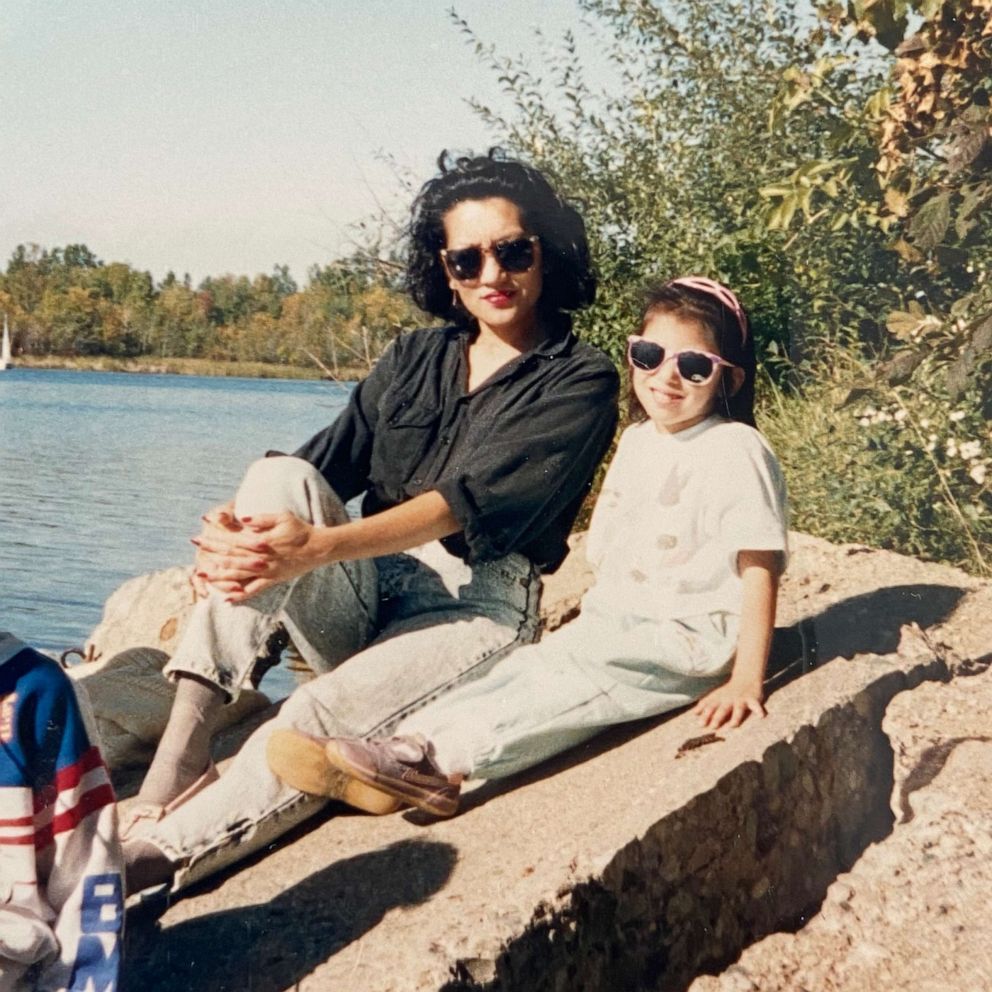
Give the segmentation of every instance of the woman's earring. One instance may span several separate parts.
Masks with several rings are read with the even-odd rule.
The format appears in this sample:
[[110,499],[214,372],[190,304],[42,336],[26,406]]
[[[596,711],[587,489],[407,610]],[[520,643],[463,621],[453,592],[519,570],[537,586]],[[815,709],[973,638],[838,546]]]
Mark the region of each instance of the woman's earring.
[[456,291],[452,289],[452,304],[451,302],[452,309],[457,310],[460,304],[460,300]]

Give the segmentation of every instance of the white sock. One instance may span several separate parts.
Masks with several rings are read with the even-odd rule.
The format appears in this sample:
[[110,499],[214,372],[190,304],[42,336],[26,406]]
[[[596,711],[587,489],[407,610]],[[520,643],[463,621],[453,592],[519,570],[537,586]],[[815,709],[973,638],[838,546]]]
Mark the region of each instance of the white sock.
[[180,675],[177,681],[177,690],[168,723],[150,768],[142,784],[139,795],[144,800],[165,805],[179,795],[203,774],[211,759],[210,746],[217,715],[226,697],[225,692],[212,683],[194,676]]

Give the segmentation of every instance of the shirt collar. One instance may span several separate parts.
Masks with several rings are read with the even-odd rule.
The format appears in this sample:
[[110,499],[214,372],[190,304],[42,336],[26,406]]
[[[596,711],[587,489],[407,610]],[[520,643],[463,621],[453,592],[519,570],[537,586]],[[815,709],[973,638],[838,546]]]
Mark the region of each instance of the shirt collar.
[[[485,389],[512,376],[532,358],[537,357],[552,359],[560,355],[573,345],[576,338],[571,326],[571,322],[566,318],[549,322],[549,333],[538,345],[507,363],[500,371],[484,384]],[[460,338],[459,361],[464,362],[472,327],[453,327],[450,332],[455,338]]]
[[[571,318],[568,314],[560,313],[544,318],[548,331],[546,337],[531,350],[522,354],[519,358],[523,358],[533,355],[555,356],[565,350],[576,338],[572,326]],[[461,325],[449,325],[446,330],[453,338],[461,338],[466,345],[473,330],[473,326]]]
[[549,334],[530,352],[525,355],[540,355],[544,357],[554,357],[562,353],[575,339],[574,333],[568,325],[558,325],[551,328]]
[[646,433],[657,438],[659,443],[665,445],[677,445],[687,443],[706,431],[718,425],[731,422],[718,413],[713,413],[700,422],[673,434],[656,430],[649,418],[641,423]]

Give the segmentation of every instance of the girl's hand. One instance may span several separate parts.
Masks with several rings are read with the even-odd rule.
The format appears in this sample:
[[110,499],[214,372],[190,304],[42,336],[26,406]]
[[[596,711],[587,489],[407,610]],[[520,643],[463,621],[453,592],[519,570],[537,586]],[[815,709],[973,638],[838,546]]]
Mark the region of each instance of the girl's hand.
[[232,583],[235,587],[228,590],[227,601],[233,603],[242,602],[278,584],[305,574],[330,560],[317,538],[318,529],[290,512],[241,517],[240,523],[241,531],[233,545],[223,548],[201,546],[212,553],[211,570],[208,575],[211,584],[221,588],[221,583]]
[[764,694],[761,684],[750,684],[743,682],[736,682],[732,677],[727,683],[718,687],[700,699],[693,709],[693,713],[700,717],[701,726],[714,731],[727,723],[732,728],[739,727],[751,714],[762,717],[767,714],[763,704]]
[[732,728],[738,727],[751,715],[765,717],[763,684],[774,621],[779,577],[781,570],[781,557],[778,552],[765,550],[741,550],[738,555],[738,567],[742,577],[743,598],[737,648],[732,672],[728,681],[700,699],[693,709],[704,728],[715,730],[727,723]]

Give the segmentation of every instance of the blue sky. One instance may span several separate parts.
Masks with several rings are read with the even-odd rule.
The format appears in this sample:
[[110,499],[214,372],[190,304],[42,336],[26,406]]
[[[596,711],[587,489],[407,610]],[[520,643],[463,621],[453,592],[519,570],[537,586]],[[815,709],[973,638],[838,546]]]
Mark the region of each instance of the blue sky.
[[[301,281],[308,266],[347,252],[353,223],[375,211],[378,201],[395,209],[399,180],[377,154],[386,151],[419,180],[428,176],[442,147],[484,149],[492,138],[464,103],[469,95],[499,104],[498,86],[449,19],[452,0],[176,0],[101,0],[45,4],[32,0],[3,0],[0,20],[0,268],[18,243],[36,242],[48,247],[83,241],[102,259],[126,261],[161,278],[169,268],[197,279],[226,272],[253,274],[285,262]],[[552,43],[579,20],[575,0],[454,0],[455,9],[503,55],[525,54],[539,66],[542,47],[534,38],[537,26]]]

